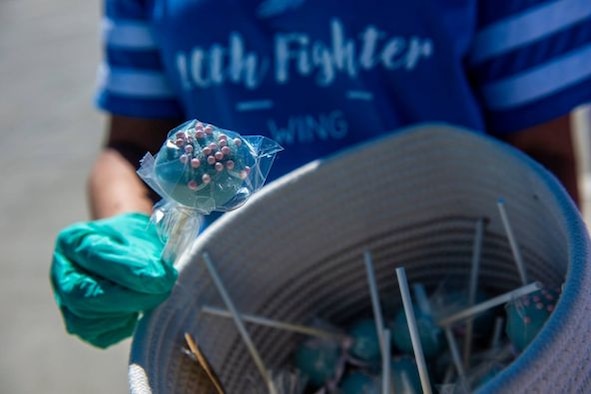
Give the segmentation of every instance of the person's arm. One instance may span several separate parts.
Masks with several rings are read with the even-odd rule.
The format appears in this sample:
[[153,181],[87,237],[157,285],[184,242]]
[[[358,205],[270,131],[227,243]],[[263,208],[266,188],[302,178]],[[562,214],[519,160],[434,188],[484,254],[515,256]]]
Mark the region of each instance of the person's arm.
[[579,204],[579,193],[577,181],[577,173],[576,158],[574,150],[571,124],[569,115],[565,115],[552,121],[510,134],[504,138],[505,140],[523,151],[542,164],[557,176],[576,203]]
[[180,120],[161,120],[134,118],[118,116],[110,116],[107,137],[104,148],[100,153],[94,165],[89,178],[88,191],[91,215],[93,219],[104,218],[127,212],[139,212],[150,213],[154,202],[147,187],[136,173],[140,160],[146,152],[157,153],[169,130],[180,124]]

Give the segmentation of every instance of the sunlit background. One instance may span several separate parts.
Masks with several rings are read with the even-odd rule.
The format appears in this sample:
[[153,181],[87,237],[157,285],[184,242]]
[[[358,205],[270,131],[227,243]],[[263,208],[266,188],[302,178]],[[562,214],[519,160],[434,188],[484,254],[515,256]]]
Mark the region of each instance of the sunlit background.
[[[0,393],[123,393],[128,391],[127,378],[128,341],[104,351],[95,349],[66,334],[59,314],[52,297],[48,274],[54,238],[59,229],[73,222],[87,219],[84,190],[86,176],[99,147],[103,131],[103,117],[91,106],[96,67],[100,57],[99,32],[100,0],[0,0],[0,171],[2,182],[0,198],[0,245],[1,261],[0,284]],[[591,162],[584,152],[589,151],[589,112],[580,111],[573,118],[579,129],[577,136],[584,190],[588,190]],[[591,204],[586,192],[582,201],[587,213]]]
[[27,393],[127,393],[127,365],[129,341],[105,351],[97,350],[66,334],[58,311],[53,300],[48,278],[48,273],[55,234],[61,227],[87,217],[84,189],[86,176],[102,139],[103,120],[92,104],[96,65],[100,57],[99,26],[101,5],[99,0],[0,0],[0,177],[1,181],[0,204],[0,393],[14,394]]

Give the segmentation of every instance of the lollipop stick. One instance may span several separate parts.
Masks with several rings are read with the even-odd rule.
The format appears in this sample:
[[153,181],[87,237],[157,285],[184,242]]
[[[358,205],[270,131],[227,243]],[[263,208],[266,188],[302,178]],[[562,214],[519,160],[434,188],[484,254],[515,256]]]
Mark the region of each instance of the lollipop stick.
[[[484,223],[484,219],[479,219],[476,223],[475,233],[473,247],[472,261],[469,285],[468,302],[468,306],[472,306],[475,304],[480,264]],[[464,364],[467,368],[469,365],[472,347],[473,333],[473,326],[474,324],[473,319],[469,318],[466,324],[466,333],[464,341],[464,351],[463,356]]]
[[234,304],[226,290],[220,278],[208,253],[204,252],[202,256],[212,280],[228,310],[229,310],[232,315],[233,320],[238,331],[263,379],[271,394],[278,394],[277,388],[269,375],[268,371],[253,342],[245,327],[244,323],[241,318]]
[[460,356],[457,343],[454,337],[450,327],[445,327],[445,333],[450,350],[452,358],[454,364],[460,380],[460,382],[465,392],[467,392],[467,384],[464,370]]
[[378,292],[377,284],[374,273],[372,258],[369,251],[364,251],[364,259],[368,283],[370,291],[372,305],[374,317],[380,348],[383,356],[386,352],[387,353],[384,335],[384,328],[382,312]]
[[478,304],[439,320],[438,324],[443,327],[451,326],[455,323],[474,316],[487,310],[508,302],[514,299],[531,293],[541,289],[542,287],[539,282],[534,282],[530,284],[500,295],[498,296]]
[[384,340],[385,342],[385,348],[389,351],[382,353],[382,393],[389,394],[391,393],[391,359],[390,350],[391,344],[390,329],[383,329]]
[[418,283],[413,285],[414,294],[417,300],[418,307],[423,315],[432,316],[432,312],[430,303],[426,293],[425,286],[422,284]]
[[[162,254],[162,260],[170,264],[174,264],[178,258],[182,255],[197,235],[201,221],[200,216],[181,208],[176,208],[174,217],[177,218],[176,222],[172,223],[169,237]],[[172,218],[162,219],[165,215],[162,211],[156,211],[156,220],[169,220]]]
[[522,258],[519,247],[514,236],[512,228],[510,223],[508,217],[505,207],[505,203],[503,199],[499,199],[497,203],[498,207],[505,230],[508,239],[510,244],[511,249],[518,271],[522,284],[522,285],[526,285],[528,283],[525,265]]
[[218,394],[225,394],[225,391],[219,379],[215,373],[207,360],[197,345],[195,341],[189,333],[185,333],[184,335],[186,343],[189,348],[190,352],[194,358],[199,364],[205,373]]
[[398,267],[396,271],[405,313],[411,338],[411,340],[419,373],[422,389],[424,394],[431,394],[432,392],[426,363],[423,352],[416,320],[414,312],[413,305],[409,290],[406,274],[403,267]]
[[499,346],[501,338],[503,328],[504,324],[504,320],[503,317],[498,317],[495,319],[495,323],[493,333],[491,340],[490,347],[492,349],[497,349]]
[[[343,340],[349,338],[345,335],[337,332],[333,332],[312,327],[285,322],[249,314],[241,314],[240,318],[242,321],[268,327],[316,337]],[[204,313],[215,316],[228,318],[232,318],[233,316],[231,312],[224,309],[207,306],[203,306],[200,310]]]

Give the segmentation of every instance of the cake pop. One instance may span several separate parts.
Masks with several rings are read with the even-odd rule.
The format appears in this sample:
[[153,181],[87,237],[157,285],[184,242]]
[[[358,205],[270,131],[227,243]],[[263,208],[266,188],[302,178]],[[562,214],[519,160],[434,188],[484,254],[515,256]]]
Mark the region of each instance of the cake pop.
[[[422,393],[421,383],[416,363],[412,357],[404,355],[392,358],[390,365],[390,379],[392,383],[390,391],[392,393],[417,394]],[[380,380],[377,376],[373,376],[363,371],[358,370],[354,370],[347,373],[340,382],[338,389],[338,394],[380,394],[385,391],[380,390]]]
[[363,361],[373,364],[379,363],[381,356],[381,351],[378,334],[376,329],[376,325],[373,319],[361,319],[354,322],[348,331],[348,334],[352,340],[351,348],[349,349],[350,355]]
[[[271,158],[275,153],[281,149],[279,145],[263,137],[242,137],[237,133],[198,121],[192,120],[172,130],[154,160],[152,181],[157,184],[157,190],[163,197],[168,198],[185,207],[196,210],[205,215],[214,210],[226,211],[238,207],[262,184],[261,175],[266,176],[261,166],[261,158]],[[261,150],[261,139],[264,139],[264,150]]]
[[393,358],[391,364],[392,382],[394,393],[418,394],[422,392],[421,383],[419,374],[416,363],[412,357],[405,355]]
[[147,153],[142,160],[138,175],[163,199],[155,205],[152,219],[156,223],[162,239],[167,242],[163,255],[165,261],[172,264],[198,233],[201,223],[201,216],[209,214],[213,211],[228,211],[239,207],[255,192],[263,186],[276,153],[283,148],[275,142],[263,136],[241,136],[237,133],[195,120],[191,120],[170,131],[165,141],[156,156]]
[[333,341],[313,338],[305,341],[296,349],[295,356],[295,366],[307,379],[310,384],[315,387],[320,387],[325,385],[331,381],[336,381],[342,370],[345,358],[343,356],[341,346],[337,341]]
[[553,311],[558,300],[560,293],[560,289],[549,289],[543,288],[538,291],[511,302],[506,305],[507,320],[506,325],[506,333],[516,350],[520,352],[524,350],[531,342],[539,332]]
[[351,371],[345,375],[339,385],[337,393],[340,394],[380,394],[378,380],[374,377],[364,372],[358,371]]
[[[416,304],[413,308],[416,316],[417,326],[423,351],[426,358],[431,358],[437,355],[442,350],[444,342],[443,332],[431,315],[424,314]],[[394,334],[393,339],[396,346],[399,350],[406,354],[412,354],[413,350],[411,338],[405,313],[402,308],[396,315],[394,319],[392,330]]]

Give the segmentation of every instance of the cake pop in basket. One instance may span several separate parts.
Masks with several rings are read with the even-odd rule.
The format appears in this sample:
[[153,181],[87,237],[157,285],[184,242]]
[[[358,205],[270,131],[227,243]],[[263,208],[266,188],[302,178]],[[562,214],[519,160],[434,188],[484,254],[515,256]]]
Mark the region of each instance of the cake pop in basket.
[[196,120],[190,120],[171,130],[156,156],[147,153],[142,160],[138,175],[163,198],[154,207],[153,220],[157,223],[161,236],[167,243],[164,255],[165,260],[173,260],[197,233],[201,224],[202,216],[215,211],[223,212],[235,209],[244,204],[252,194],[263,186],[275,156],[283,148],[271,139],[261,136],[243,136],[233,131],[227,130]]

